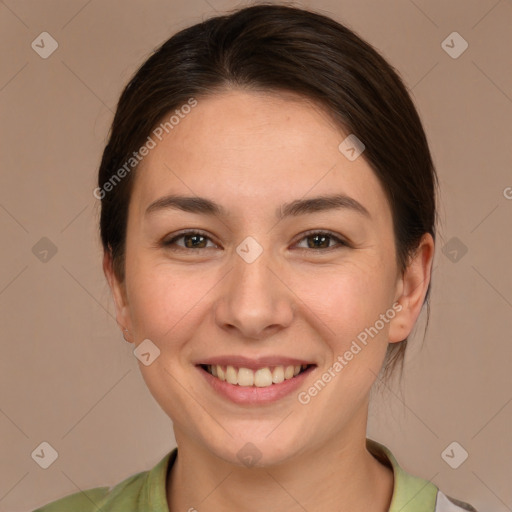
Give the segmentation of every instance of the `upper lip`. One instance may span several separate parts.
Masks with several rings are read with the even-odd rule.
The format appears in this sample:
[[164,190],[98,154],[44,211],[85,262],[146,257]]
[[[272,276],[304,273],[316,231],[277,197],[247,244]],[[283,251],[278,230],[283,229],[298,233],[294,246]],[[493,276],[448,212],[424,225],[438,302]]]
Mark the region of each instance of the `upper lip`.
[[265,367],[278,366],[294,366],[306,364],[307,365],[315,365],[310,361],[283,356],[264,356],[256,358],[250,358],[238,355],[224,355],[200,360],[195,363],[197,365],[214,365],[225,366],[230,365],[240,368],[257,369]]

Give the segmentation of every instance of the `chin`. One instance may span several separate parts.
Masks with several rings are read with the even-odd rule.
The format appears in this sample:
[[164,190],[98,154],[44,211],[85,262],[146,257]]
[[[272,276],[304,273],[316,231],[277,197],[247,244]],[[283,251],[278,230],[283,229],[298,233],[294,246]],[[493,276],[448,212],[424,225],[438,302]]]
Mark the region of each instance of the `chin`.
[[244,437],[220,441],[214,444],[208,443],[206,445],[213,454],[228,463],[242,467],[252,468],[253,467],[267,467],[282,464],[299,453],[300,449],[291,439],[287,433],[284,439],[277,436],[272,440],[272,434],[268,437],[268,433],[251,435],[251,431],[246,431]]

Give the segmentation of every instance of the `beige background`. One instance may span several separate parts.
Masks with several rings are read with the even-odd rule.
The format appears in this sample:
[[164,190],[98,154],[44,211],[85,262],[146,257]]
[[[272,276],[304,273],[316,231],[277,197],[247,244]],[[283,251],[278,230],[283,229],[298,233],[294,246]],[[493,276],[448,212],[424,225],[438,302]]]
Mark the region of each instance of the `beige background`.
[[[239,5],[229,0],[73,1],[4,0],[0,5],[1,60],[0,83],[1,132],[0,209],[1,258],[0,275],[1,356],[0,361],[0,511],[28,511],[79,489],[114,484],[134,473],[151,468],[174,444],[171,422],[150,395],[140,375],[131,345],[124,342],[115,322],[109,292],[102,273],[97,228],[98,203],[93,196],[97,166],[120,91],[138,65],[172,33],[207,16]],[[512,79],[510,52],[512,45],[512,2],[508,0],[399,0],[321,0],[299,3],[331,14],[366,38],[396,67],[412,91],[430,140],[442,187],[441,223],[434,267],[431,320],[422,350],[423,314],[410,347],[402,393],[395,387],[374,398],[367,435],[389,446],[405,469],[432,481],[446,493],[472,503],[480,512],[512,510],[512,389],[511,374],[512,282],[511,261],[512,177],[511,169]],[[45,440],[58,451],[58,459],[45,471],[35,463],[30,454]],[[454,440],[468,451],[469,458],[456,470],[449,467],[440,454]],[[48,59],[42,59],[30,46],[42,31],[49,32],[60,46]],[[458,59],[450,58],[440,44],[455,30],[470,44]],[[32,248],[45,236],[58,250],[45,256]],[[462,243],[468,250],[457,262],[443,246]]]

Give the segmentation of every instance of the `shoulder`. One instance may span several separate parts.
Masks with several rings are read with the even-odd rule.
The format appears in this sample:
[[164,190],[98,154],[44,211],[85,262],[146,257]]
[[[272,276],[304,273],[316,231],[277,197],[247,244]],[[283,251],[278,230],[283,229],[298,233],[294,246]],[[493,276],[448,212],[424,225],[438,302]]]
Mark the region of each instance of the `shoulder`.
[[111,508],[102,508],[106,505],[114,505],[119,506],[122,501],[122,505],[128,505],[132,503],[136,500],[148,471],[144,471],[126,479],[114,486],[110,487],[100,487],[88,489],[68,495],[33,511],[34,512],[96,512],[99,510],[106,511]]
[[109,487],[99,487],[68,495],[33,511],[34,512],[62,512],[66,511],[83,512],[92,512],[95,508],[95,504],[102,500],[109,491]]
[[382,463],[393,469],[394,477],[394,487],[389,512],[461,512],[465,511],[476,512],[476,509],[467,503],[445,495],[439,488],[429,481],[411,474],[404,470],[399,464],[397,460],[392,453],[386,446],[375,441],[367,438],[367,447],[371,454],[375,457]]
[[114,486],[93,488],[68,495],[33,511],[34,512],[97,512],[101,509],[101,512],[130,512],[151,510],[155,512],[168,511],[166,496],[166,478],[167,472],[176,458],[177,448],[168,453],[150,470],[142,471],[127,478]]

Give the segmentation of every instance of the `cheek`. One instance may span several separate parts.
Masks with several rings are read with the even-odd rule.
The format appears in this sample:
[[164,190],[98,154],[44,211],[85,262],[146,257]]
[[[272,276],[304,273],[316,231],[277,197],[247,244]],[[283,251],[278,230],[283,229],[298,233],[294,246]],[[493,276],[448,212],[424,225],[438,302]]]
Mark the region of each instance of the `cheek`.
[[380,316],[390,309],[390,276],[381,265],[363,264],[363,263],[344,265],[343,269],[338,267],[325,275],[316,274],[307,278],[299,295],[305,302],[304,310],[311,322],[315,322],[313,326],[315,333],[323,339],[324,347],[328,349],[328,356],[324,361],[327,368],[337,361],[340,366],[334,373],[342,377],[334,379],[335,383],[324,396],[325,400],[342,403],[347,397],[354,395],[354,401],[362,399],[378,373],[383,362],[388,344],[388,335],[389,323],[381,321]]
[[197,332],[201,327],[213,306],[212,299],[219,296],[215,286],[221,286],[225,270],[189,265],[171,265],[166,262],[145,261],[142,257],[138,263],[131,268],[129,288],[130,315],[134,331],[140,340],[149,338],[168,354],[175,353],[182,349],[186,341],[197,337]]
[[345,339],[348,334],[353,335],[355,331],[364,329],[369,323],[373,324],[378,317],[380,313],[384,313],[389,306],[389,283],[384,270],[382,266],[373,266],[363,262],[340,265],[318,272],[305,273],[296,283],[295,288],[300,288],[298,295],[310,309],[316,313],[334,333],[339,339]]

